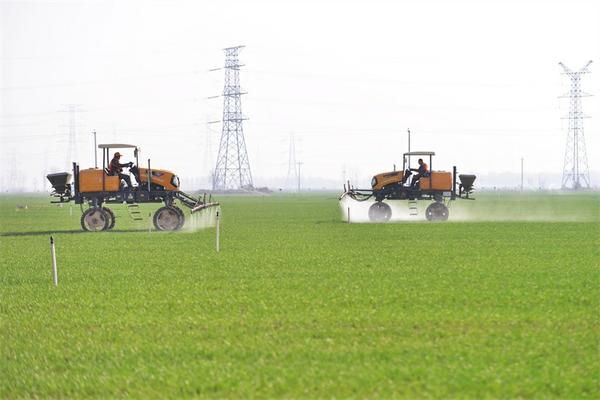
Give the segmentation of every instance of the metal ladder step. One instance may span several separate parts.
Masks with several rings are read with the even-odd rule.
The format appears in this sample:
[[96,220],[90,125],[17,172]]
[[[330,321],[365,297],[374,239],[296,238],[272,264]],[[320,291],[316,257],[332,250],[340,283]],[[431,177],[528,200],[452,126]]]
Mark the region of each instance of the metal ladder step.
[[417,200],[409,200],[408,204],[409,206],[409,215],[413,216],[417,216],[418,214]]
[[140,212],[138,204],[128,204],[127,207],[128,213],[132,220],[137,221],[143,221],[144,219],[142,216],[141,210]]

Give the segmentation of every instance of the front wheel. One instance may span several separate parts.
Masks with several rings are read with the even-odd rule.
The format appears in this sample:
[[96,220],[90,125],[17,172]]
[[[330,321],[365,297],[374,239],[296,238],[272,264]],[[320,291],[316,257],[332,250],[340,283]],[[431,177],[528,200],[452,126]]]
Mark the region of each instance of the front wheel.
[[449,216],[449,211],[447,207],[444,203],[434,202],[427,207],[425,214],[428,221],[446,221]]
[[386,203],[380,202],[376,202],[371,205],[369,209],[368,214],[370,221],[377,222],[386,222],[390,220],[392,213],[391,207]]
[[110,226],[111,219],[107,212],[101,207],[91,207],[82,214],[80,222],[83,229],[89,232],[106,230]]
[[157,230],[164,231],[173,231],[181,229],[185,221],[183,213],[176,207],[171,206],[167,206],[159,209],[155,212],[153,220],[154,225]]

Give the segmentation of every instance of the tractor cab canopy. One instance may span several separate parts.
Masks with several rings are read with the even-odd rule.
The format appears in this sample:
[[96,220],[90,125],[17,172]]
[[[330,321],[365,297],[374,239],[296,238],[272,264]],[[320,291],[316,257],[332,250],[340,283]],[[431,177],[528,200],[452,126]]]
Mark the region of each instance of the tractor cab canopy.
[[425,162],[427,162],[429,167],[429,171],[433,170],[432,169],[432,158],[435,154],[435,152],[427,151],[415,151],[411,152],[403,153],[403,170],[406,170],[407,168],[411,168],[411,157],[419,158],[423,158]]
[[138,148],[138,146],[129,144],[100,144],[99,143],[98,148],[106,149],[104,148],[115,148],[113,149],[120,148]]
[[140,150],[138,146],[129,144],[99,144],[97,148],[102,149],[103,153],[103,168],[106,169],[110,165],[111,155],[111,149],[134,149],[133,154],[135,158],[135,163],[139,168],[139,154]]

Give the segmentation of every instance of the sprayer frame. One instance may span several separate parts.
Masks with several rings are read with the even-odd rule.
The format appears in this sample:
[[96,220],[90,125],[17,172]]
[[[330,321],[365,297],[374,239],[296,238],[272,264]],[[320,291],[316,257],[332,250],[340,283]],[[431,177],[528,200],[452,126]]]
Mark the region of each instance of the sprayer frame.
[[[90,208],[102,208],[103,204],[112,204],[161,203],[167,208],[175,209],[182,219],[182,226],[184,216],[183,211],[174,205],[176,199],[190,209],[192,214],[207,208],[220,205],[216,202],[211,202],[211,197],[206,202],[206,196],[197,199],[179,190],[165,189],[164,187],[151,182],[152,172],[149,158],[148,165],[147,182],[139,182],[138,186],[134,188],[129,187],[124,188],[119,185],[119,191],[106,191],[106,177],[108,173],[107,167],[110,163],[110,149],[121,148],[133,148],[136,161],[135,165],[139,170],[139,149],[136,145],[118,144],[102,144],[97,147],[103,149],[102,191],[90,192],[80,192],[80,169],[77,163],[73,161],[73,183],[67,182],[64,190],[55,190],[51,195],[59,199],[50,203],[67,203],[72,201],[76,204],[82,205],[87,203]],[[154,221],[156,227],[156,218],[163,208],[156,211]]]
[[[439,218],[433,215],[432,219],[447,219],[447,204],[459,198],[462,199],[474,200],[470,195],[472,191],[472,183],[468,186],[463,185],[463,183],[457,181],[457,168],[453,165],[452,174],[452,185],[450,190],[440,190],[431,188],[431,180],[429,188],[405,186],[404,180],[379,189],[359,189],[352,187],[349,181],[344,186],[344,193],[338,198],[341,200],[346,196],[358,201],[365,201],[374,197],[376,202],[372,207],[379,203],[380,210],[384,200],[408,200],[410,203],[418,200],[425,200],[434,201],[430,207],[437,210],[443,209],[445,214]],[[403,164],[402,173],[410,168],[410,163],[411,157],[429,157],[429,171],[430,170],[435,152],[418,151],[403,153]],[[429,210],[429,206],[426,215],[430,220]],[[440,203],[442,206],[432,206],[436,203]]]

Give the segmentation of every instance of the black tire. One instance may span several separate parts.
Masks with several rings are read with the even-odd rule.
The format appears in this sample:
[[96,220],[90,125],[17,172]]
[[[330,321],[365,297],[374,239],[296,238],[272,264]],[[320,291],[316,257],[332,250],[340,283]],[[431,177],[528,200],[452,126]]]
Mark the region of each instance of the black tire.
[[368,213],[370,221],[377,222],[386,222],[390,220],[392,213],[391,207],[387,203],[379,202],[374,202],[370,207]]
[[82,214],[80,222],[83,230],[92,232],[105,230],[108,228],[110,221],[110,216],[105,212],[103,208],[99,207],[91,207]]
[[181,218],[181,222],[180,226],[175,229],[178,230],[182,228],[185,223],[185,216],[184,211],[180,208],[176,206],[170,206],[174,209],[180,214]]
[[427,207],[425,214],[428,221],[446,221],[449,216],[449,211],[445,204],[440,202],[434,202]]
[[153,218],[153,222],[156,229],[160,231],[175,231],[181,229],[185,221],[183,214],[177,207],[169,206],[165,206],[167,207],[162,207],[156,211]]
[[106,207],[101,208],[108,214],[109,218],[109,223],[106,229],[109,230],[113,229],[115,225],[116,221],[116,217],[113,211],[110,209]]

